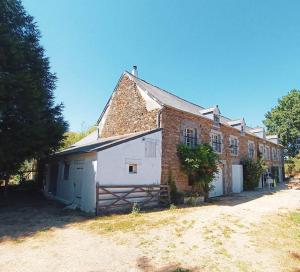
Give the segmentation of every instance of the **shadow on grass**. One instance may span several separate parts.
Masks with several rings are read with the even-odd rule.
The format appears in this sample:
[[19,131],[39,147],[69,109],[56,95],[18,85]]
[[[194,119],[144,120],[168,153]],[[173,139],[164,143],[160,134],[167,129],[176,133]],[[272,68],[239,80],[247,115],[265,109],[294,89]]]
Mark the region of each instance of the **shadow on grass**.
[[[77,223],[89,220],[94,217],[78,211],[70,210],[64,210],[64,205],[52,200],[48,200],[39,192],[35,190],[20,190],[16,187],[8,191],[6,198],[0,191],[0,242],[7,240],[21,240],[27,237],[33,236],[38,233],[44,232],[53,228],[63,228],[68,225],[73,223]],[[281,185],[270,192],[267,190],[260,190],[252,192],[245,192],[238,194],[210,199],[210,202],[200,205],[204,207],[213,205],[222,206],[233,206],[253,200],[268,194],[272,194],[282,190],[286,189],[286,186]],[[142,213],[157,212],[165,210],[167,208],[153,208],[142,211]],[[179,206],[177,210],[179,212],[184,212],[186,208],[192,208],[187,206]],[[100,216],[97,220],[101,220]]]
[[38,233],[46,231],[52,228],[62,228],[71,223],[79,222],[90,218],[86,215],[77,211],[64,210],[64,205],[51,200],[47,200],[41,193],[35,190],[19,190],[16,188],[9,188],[8,192],[6,196],[2,193],[0,193],[0,242],[7,240],[17,240],[32,236]]

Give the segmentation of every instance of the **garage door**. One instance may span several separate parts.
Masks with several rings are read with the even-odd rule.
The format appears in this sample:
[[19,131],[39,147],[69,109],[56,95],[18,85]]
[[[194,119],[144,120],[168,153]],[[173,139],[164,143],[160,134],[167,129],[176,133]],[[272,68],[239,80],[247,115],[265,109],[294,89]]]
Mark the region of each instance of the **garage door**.
[[241,165],[232,165],[232,192],[235,193],[241,193],[243,190],[243,166]]
[[209,193],[209,197],[214,197],[223,195],[223,172],[221,168],[219,168],[219,171],[212,183],[212,184],[214,187],[214,189]]

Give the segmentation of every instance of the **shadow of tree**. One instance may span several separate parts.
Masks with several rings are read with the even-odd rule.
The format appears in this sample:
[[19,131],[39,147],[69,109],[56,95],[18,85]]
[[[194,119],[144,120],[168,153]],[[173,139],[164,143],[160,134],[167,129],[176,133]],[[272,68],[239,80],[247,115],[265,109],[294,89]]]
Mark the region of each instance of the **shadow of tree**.
[[0,242],[7,240],[15,240],[22,239],[29,236],[32,236],[37,233],[48,230],[54,227],[57,228],[62,228],[71,223],[87,220],[90,217],[78,211],[68,210],[64,210],[64,205],[54,201],[45,199],[43,195],[39,192],[30,190],[30,191],[9,190],[8,196],[0,195]]
[[191,268],[184,268],[182,267],[178,264],[170,264],[159,267],[155,267],[151,262],[150,259],[144,256],[144,257],[139,258],[137,261],[137,268],[142,271],[147,272],[192,272],[201,271],[200,269],[195,267]]
[[[43,232],[52,228],[63,228],[70,224],[82,222],[95,217],[78,211],[70,210],[64,210],[64,205],[52,200],[47,200],[40,192],[33,190],[21,190],[15,189],[9,191],[6,198],[3,193],[0,192],[0,242],[7,240],[14,240],[23,239],[35,235],[36,233]],[[213,199],[212,198],[209,203],[202,204],[205,206],[215,205],[226,206],[235,206],[264,196],[267,194],[272,194],[282,190],[286,189],[286,185],[281,185],[269,192],[268,190],[259,190],[252,192],[244,192],[240,194],[236,194],[229,196],[224,196]],[[158,208],[145,211],[145,213],[150,212],[160,211],[164,209]],[[140,264],[147,269],[147,262],[145,262],[143,266],[140,259]],[[190,208],[186,206],[180,206],[179,209]],[[170,271],[175,267],[173,266],[168,270],[161,270],[163,271]],[[153,271],[160,271],[160,270],[151,270]],[[152,271],[150,270],[143,270],[146,271]]]

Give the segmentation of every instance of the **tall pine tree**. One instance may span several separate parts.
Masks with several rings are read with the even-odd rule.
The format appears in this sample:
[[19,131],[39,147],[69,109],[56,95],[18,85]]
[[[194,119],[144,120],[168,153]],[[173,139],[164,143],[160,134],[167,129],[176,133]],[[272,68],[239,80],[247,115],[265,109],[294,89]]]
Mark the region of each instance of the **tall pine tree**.
[[50,70],[49,60],[45,55],[44,49],[40,44],[40,33],[32,16],[28,15],[24,8],[20,0],[0,0],[0,179],[4,179],[16,172],[22,163],[26,160],[43,158],[58,149],[68,126],[62,115],[63,104],[56,105],[54,101],[54,96],[53,92],[56,87],[56,76]]

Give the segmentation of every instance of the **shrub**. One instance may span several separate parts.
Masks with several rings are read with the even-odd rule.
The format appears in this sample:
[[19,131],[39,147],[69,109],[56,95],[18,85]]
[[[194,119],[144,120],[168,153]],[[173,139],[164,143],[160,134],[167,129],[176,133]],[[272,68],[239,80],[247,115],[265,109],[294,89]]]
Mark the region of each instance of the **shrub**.
[[134,201],[132,208],[132,212],[130,213],[135,214],[139,214],[141,209],[140,208],[140,207],[139,203],[135,202]]
[[172,203],[170,206],[170,210],[176,210],[177,208],[177,206]]
[[176,184],[172,177],[172,173],[173,172],[169,171],[168,178],[168,184],[170,187],[170,197],[171,203],[176,204],[174,205],[181,204],[182,204],[183,200],[183,193],[179,192],[178,192]]
[[181,164],[183,170],[189,177],[192,182],[192,189],[194,193],[198,195],[203,194],[206,202],[207,200],[209,191],[213,189],[212,182],[218,170],[218,155],[215,153],[210,145],[206,143],[191,147],[182,144],[177,147],[177,151]]
[[242,160],[243,169],[244,185],[244,189],[247,190],[252,190],[258,187],[259,180],[261,176],[264,172],[266,167],[265,166],[264,161],[261,159],[255,160],[250,158],[246,158]]

